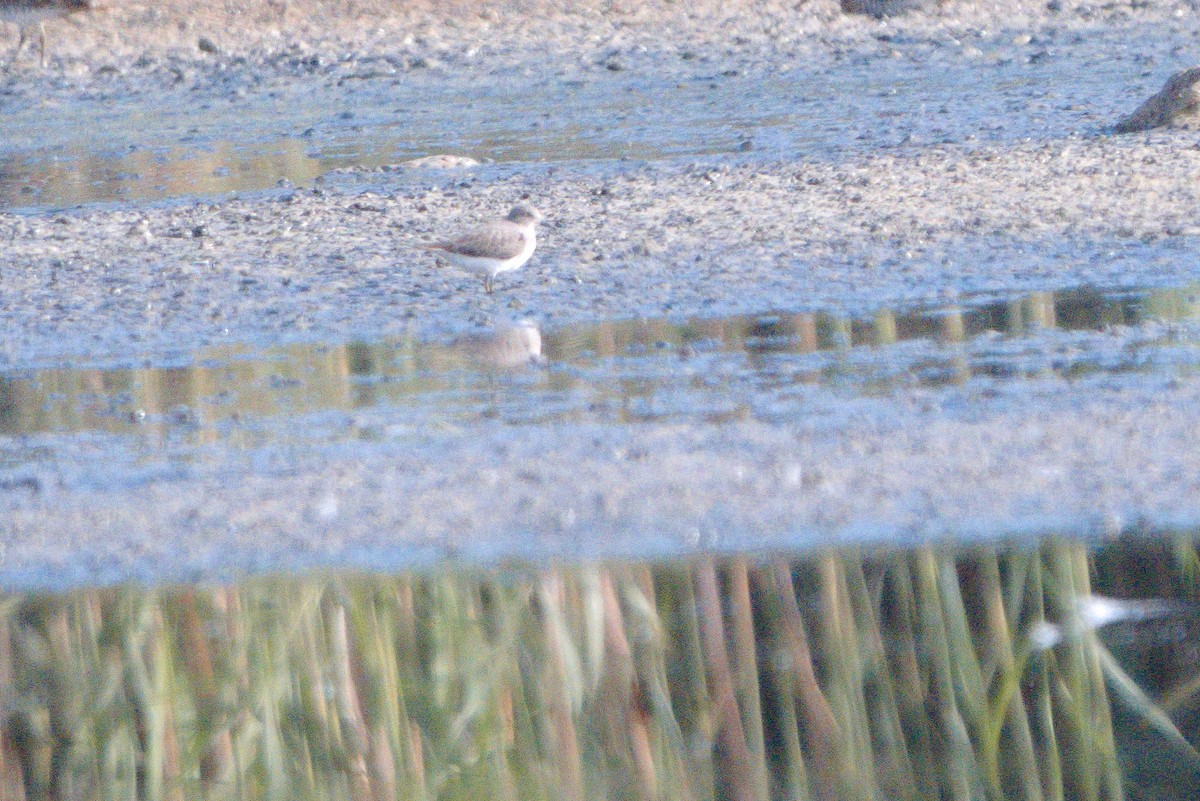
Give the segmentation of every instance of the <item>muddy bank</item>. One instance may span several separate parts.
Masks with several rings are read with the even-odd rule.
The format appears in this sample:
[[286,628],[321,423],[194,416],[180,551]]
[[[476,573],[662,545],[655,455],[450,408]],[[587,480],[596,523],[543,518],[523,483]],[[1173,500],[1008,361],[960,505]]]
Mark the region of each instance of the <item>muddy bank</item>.
[[[329,565],[390,569],[452,557],[489,561],[515,555],[532,559],[685,554],[701,549],[809,548],[850,542],[895,544],[932,538],[967,539],[1053,533],[1094,536],[1156,525],[1194,526],[1200,514],[1200,468],[1193,445],[1200,414],[1200,383],[1193,379],[1128,380],[1105,377],[1074,383],[1055,381],[1025,386],[902,391],[889,398],[813,402],[806,418],[787,424],[509,427],[495,424],[438,432],[394,432],[382,441],[349,441],[335,448],[284,447],[242,451],[211,447],[178,464],[163,464],[152,452],[128,453],[105,437],[79,439],[72,454],[9,474],[0,498],[3,563],[0,580],[10,586],[160,578],[202,578]],[[53,438],[30,438],[24,448],[54,447]],[[345,426],[370,425],[368,416],[344,421]]]
[[[1194,42],[1196,15],[1185,6],[1014,4],[999,11],[964,4],[884,22],[842,16],[831,4],[523,6],[528,12],[453,17],[416,6],[374,14],[374,6],[257,6],[184,18],[176,6],[124,7],[52,40],[52,69],[16,69],[3,77],[3,102],[32,141],[61,129],[37,121],[125,103],[149,122],[121,127],[113,149],[136,146],[139,130],[161,138],[148,163],[193,134],[186,126],[155,128],[154,107],[248,119],[307,90],[386,98],[393,83],[422,91],[492,80],[549,100],[538,119],[554,125],[554,93],[585,86],[718,88],[751,104],[772,70],[822,77],[884,76],[847,107],[816,101],[802,113],[775,119],[776,105],[713,138],[719,146],[689,155],[511,159],[458,172],[374,171],[390,150],[368,165],[238,198],[188,197],[191,176],[164,176],[172,198],[0,213],[4,279],[0,284],[0,368],[191,365],[210,344],[344,343],[410,335],[437,343],[520,318],[546,329],[609,319],[821,311],[858,315],[924,303],[967,303],[1068,286],[1155,287],[1196,282],[1200,156],[1194,132],[1174,131],[1111,136],[1107,128],[1160,86]],[[1144,373],[896,391],[881,398],[817,392],[782,419],[613,426],[568,423],[410,427],[363,412],[297,415],[294,425],[338,432],[323,441],[240,446],[32,432],[0,438],[0,580],[8,585],[221,574],[324,564],[390,566],[425,558],[590,555],[809,545],[836,540],[1112,531],[1130,526],[1195,523],[1200,465],[1193,446],[1200,387],[1192,372],[1166,364]],[[476,279],[443,267],[410,246],[503,211],[526,198],[546,214],[535,259],[489,297]],[[957,93],[941,104],[909,103],[931,87],[892,79],[943,70]],[[669,121],[670,97],[651,94],[629,130],[650,136]],[[989,79],[976,103],[964,75]],[[786,136],[811,118],[811,136]],[[1108,353],[1101,340],[1075,345]]]
[[[1157,286],[1196,280],[1200,155],[1186,132],[1005,147],[942,146],[869,157],[838,164],[704,162],[680,166],[628,165],[607,175],[568,167],[505,175],[476,172],[434,178],[402,177],[387,191],[293,190],[261,199],[118,211],[87,210],[44,217],[0,217],[10,239],[0,302],[6,333],[0,359],[12,366],[71,358],[113,363],[183,356],[204,344],[270,338],[341,341],[415,332],[428,338],[528,316],[542,326],[615,317],[824,310],[859,312],[920,302],[1075,286]],[[488,297],[477,279],[438,264],[411,246],[503,210],[524,197],[546,209],[539,250],[529,266],[501,279],[501,291]]]
[[1101,135],[1188,62],[1196,16],[1183,5],[993,4],[956,4],[885,20],[842,14],[832,3],[636,4],[523,4],[469,14],[414,5],[250,4],[183,10],[183,6],[115,6],[109,11],[51,24],[51,66],[41,71],[28,56],[0,75],[0,104],[8,123],[0,140],[0,207],[38,212],[86,203],[132,204],[270,188],[282,181],[305,187],[327,170],[378,166],[447,151],[508,164],[751,154],[759,160],[831,161],[904,146],[1015,143]]
[[98,11],[51,24],[52,57],[70,79],[90,73],[109,74],[148,69],[159,59],[175,63],[217,64],[227,58],[258,59],[290,48],[329,63],[364,54],[384,53],[463,64],[507,57],[531,63],[547,58],[564,66],[596,53],[672,50],[682,44],[713,48],[715,52],[782,52],[832,42],[852,44],[866,36],[892,33],[949,40],[1014,31],[1030,34],[1086,32],[1117,26],[1161,25],[1176,31],[1190,30],[1194,9],[1189,3],[1091,2],[1072,0],[1048,2],[946,2],[883,20],[842,12],[838,3],[821,0],[797,3],[786,0],[691,1],[686,3],[609,0],[517,0],[513,2],[450,2],[358,0],[330,3],[313,0],[243,0],[221,3],[160,2],[144,3],[109,0]]
[[[1197,15],[1179,5],[954,5],[883,21],[843,15],[830,4],[528,5],[520,13],[435,11],[422,6],[247,5],[189,16],[176,5],[117,8],[83,21],[59,23],[51,69],[20,65],[2,78],[11,132],[12,161],[10,202],[33,204],[21,213],[0,213],[6,279],[0,285],[0,365],[43,364],[67,358],[105,364],[178,359],[209,343],[285,339],[337,342],[407,333],[442,337],[520,316],[548,325],[615,317],[838,309],[854,313],[950,298],[1087,285],[1106,287],[1178,285],[1195,279],[1198,139],[1187,130],[1112,136],[1110,128],[1176,70],[1195,38]],[[535,260],[488,298],[469,277],[441,268],[409,246],[506,210],[521,198],[535,202],[547,216]],[[390,156],[429,155],[409,141],[467,146],[507,160],[464,171],[376,171]],[[111,194],[109,203],[54,210],[39,206],[39,186],[54,183],[70,198],[75,187],[121,185],[124,170],[155,192]],[[239,152],[270,141],[256,186],[284,187],[222,200],[223,177],[240,170]],[[220,23],[233,44],[216,52],[174,50],[174,38]],[[270,49],[273,35],[312,39],[342,56],[313,59]],[[173,152],[196,149],[194,169],[177,168]],[[102,69],[104,47],[121,68]],[[369,140],[374,130],[395,130],[388,140]],[[163,66],[186,62],[182,79]],[[611,94],[624,105],[596,109]],[[462,112],[431,113],[439,103]]]

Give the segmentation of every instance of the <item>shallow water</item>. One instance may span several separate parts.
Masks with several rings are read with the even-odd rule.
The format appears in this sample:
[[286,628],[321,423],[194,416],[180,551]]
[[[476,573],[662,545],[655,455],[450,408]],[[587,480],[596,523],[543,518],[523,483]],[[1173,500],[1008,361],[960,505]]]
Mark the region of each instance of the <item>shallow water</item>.
[[0,593],[0,785],[9,797],[263,798],[618,799],[788,799],[932,801],[947,798],[1192,799],[1200,789],[1200,717],[1194,535],[1176,532],[1158,542],[1130,539],[1090,547],[1080,542],[862,552],[857,549],[575,566],[506,565],[504,570],[437,568],[398,575],[337,573],[203,585],[84,587],[68,593]]
[[[522,426],[562,422],[612,423],[796,419],[814,393],[879,396],[904,387],[1075,378],[1098,373],[1194,372],[1200,365],[1200,329],[1186,324],[1200,319],[1200,288],[1107,294],[1095,291],[1037,293],[1007,302],[879,312],[864,318],[769,313],[722,318],[626,320],[538,331],[530,322],[447,343],[402,339],[367,342],[215,347],[198,351],[174,366],[107,369],[68,367],[0,372],[0,435],[105,432],[179,443],[292,441],[309,436],[341,438],[378,435],[393,426],[415,431],[490,419]],[[301,424],[302,419],[371,410],[369,430]]]
[[1059,54],[1050,39],[1017,46],[999,32],[961,43],[910,41],[881,34],[878,48],[793,59],[790,64],[731,68],[715,60],[686,60],[672,55],[618,57],[624,68],[493,76],[484,82],[459,75],[451,68],[402,72],[385,59],[338,62],[302,79],[248,80],[237,69],[210,75],[207,83],[122,92],[119,88],[68,98],[33,96],[7,98],[5,136],[0,139],[0,209],[31,211],[90,203],[130,203],[261,190],[281,184],[306,185],[336,167],[372,168],[445,151],[510,164],[675,158],[722,153],[777,160],[842,158],[852,152],[956,142],[1003,142],[1095,132],[1116,113],[1113,89],[1139,77],[1157,50],[1169,51],[1171,42],[1154,39],[1135,65],[1124,34],[1096,32],[1083,41],[1070,42],[1070,58]]

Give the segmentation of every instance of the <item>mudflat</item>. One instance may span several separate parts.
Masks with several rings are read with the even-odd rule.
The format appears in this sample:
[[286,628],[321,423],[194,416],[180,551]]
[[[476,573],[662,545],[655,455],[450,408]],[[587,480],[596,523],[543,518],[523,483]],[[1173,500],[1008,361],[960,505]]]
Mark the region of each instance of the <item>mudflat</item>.
[[[51,24],[47,70],[27,53],[0,78],[0,103],[8,115],[0,220],[0,418],[17,419],[22,386],[65,366],[84,376],[80,402],[113,396],[103,377],[111,370],[188,371],[213,352],[406,340],[431,347],[525,320],[545,332],[609,321],[819,313],[866,319],[882,310],[959,307],[1080,286],[1105,294],[1187,286],[1198,279],[1200,142],[1194,132],[1166,129],[1118,136],[1111,127],[1188,63],[1200,20],[1189,4],[949,3],[878,20],[822,3],[528,3],[490,4],[278,3],[125,5]],[[1048,331],[1025,333],[1052,366],[1041,376],[1008,382],[974,374],[955,382],[849,394],[825,383],[774,413],[611,420],[587,415],[539,422],[533,414],[411,427],[397,408],[364,406],[346,416],[344,433],[315,441],[279,429],[254,445],[219,432],[206,441],[105,431],[103,426],[0,427],[0,580],[10,585],[189,577],[325,565],[396,566],[429,558],[633,554],[1067,532],[1080,535],[1194,524],[1198,515],[1200,384],[1189,349],[1198,324],[1188,316],[1121,322],[1083,340]],[[536,255],[495,293],[414,248],[528,199],[545,214]],[[289,143],[236,193],[211,178],[237,177],[238,154],[264,141]],[[1085,352],[1096,365],[1143,359],[1143,370],[1079,375],[1054,369],[1056,355]],[[520,406],[526,382],[554,361],[496,375],[493,390]],[[206,391],[196,386],[160,412],[201,428],[184,406]],[[483,163],[409,167],[403,162],[444,152]],[[905,364],[921,362],[913,348],[944,354],[946,342],[909,344]],[[191,146],[208,154],[185,161],[171,154]],[[679,369],[683,396],[698,378]],[[365,149],[381,130],[388,146]]]

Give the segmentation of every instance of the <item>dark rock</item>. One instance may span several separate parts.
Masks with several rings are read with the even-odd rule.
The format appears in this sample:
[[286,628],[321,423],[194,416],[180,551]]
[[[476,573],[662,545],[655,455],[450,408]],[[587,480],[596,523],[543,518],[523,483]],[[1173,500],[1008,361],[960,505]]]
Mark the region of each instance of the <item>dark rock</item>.
[[1129,116],[1117,123],[1113,130],[1117,133],[1125,133],[1149,130],[1167,126],[1185,128],[1200,127],[1200,90],[1196,87],[1200,80],[1200,67],[1194,67],[1171,76],[1160,91],[1145,101]]
[[918,9],[938,6],[937,0],[841,0],[841,8],[844,13],[851,14],[860,14],[880,18],[897,15]]

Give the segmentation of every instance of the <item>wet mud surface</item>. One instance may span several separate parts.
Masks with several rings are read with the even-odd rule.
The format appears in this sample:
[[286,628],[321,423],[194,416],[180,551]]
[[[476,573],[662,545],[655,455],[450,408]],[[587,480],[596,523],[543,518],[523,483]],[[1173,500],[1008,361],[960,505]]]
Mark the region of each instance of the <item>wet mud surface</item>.
[[[967,6],[880,22],[765,4],[717,12],[581,13],[451,23],[428,16],[405,37],[399,20],[342,21],[321,38],[302,25],[257,22],[205,54],[193,45],[206,30],[120,13],[54,41],[51,69],[19,65],[0,79],[7,128],[0,144],[0,564],[0,582],[26,585],[211,575],[325,564],[390,567],[425,559],[632,555],[930,537],[1009,536],[1060,530],[1083,535],[1195,521],[1200,468],[1190,436],[1200,422],[1196,308],[1200,152],[1194,131],[1112,135],[1110,127],[1179,68],[1200,27],[1188,7],[1016,8],[1001,18]],[[533,262],[500,278],[497,293],[412,247],[503,211],[526,198],[546,214]],[[392,166],[440,151],[475,157],[482,166],[444,171]],[[164,33],[157,45],[129,36],[138,29]]]
[[30,211],[89,202],[154,200],[270,189],[282,181],[305,187],[330,170],[375,168],[441,152],[465,154],[482,161],[510,164],[650,160],[751,153],[759,160],[795,159],[837,161],[849,155],[916,145],[1011,142],[1052,132],[1059,136],[1103,130],[1126,98],[1111,91],[1128,77],[1129,65],[1111,54],[1120,48],[1119,36],[1098,34],[1079,39],[1066,59],[1058,54],[1055,40],[1027,41],[1003,31],[978,38],[973,43],[909,40],[883,33],[877,41],[846,51],[790,53],[768,63],[742,53],[699,55],[683,48],[676,53],[613,55],[598,62],[506,71],[398,66],[385,57],[314,67],[308,74],[271,74],[247,85],[229,86],[233,77],[204,76],[147,94],[128,90],[120,78],[105,91],[71,98],[15,97],[6,109],[18,134],[6,141],[0,200],[7,208]]

